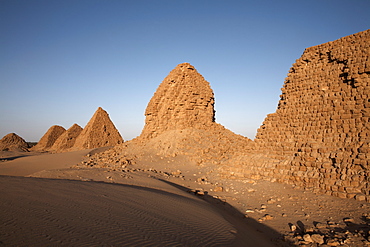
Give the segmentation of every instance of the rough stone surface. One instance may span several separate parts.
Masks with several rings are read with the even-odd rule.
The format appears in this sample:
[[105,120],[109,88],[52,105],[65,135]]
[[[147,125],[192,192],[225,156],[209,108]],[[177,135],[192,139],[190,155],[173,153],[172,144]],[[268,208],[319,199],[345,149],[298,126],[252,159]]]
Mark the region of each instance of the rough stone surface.
[[290,184],[296,187],[342,198],[353,198],[357,200],[370,202],[370,33],[370,29],[341,39],[306,49],[301,57],[293,65],[284,83],[280,100],[276,112],[268,115],[258,131],[255,141],[235,134],[215,122],[214,101],[213,93],[207,81],[188,63],[178,65],[164,80],[149,103],[146,112],[146,122],[141,136],[115,149],[112,153],[117,153],[117,161],[129,157],[135,159],[141,156],[156,154],[159,158],[184,156],[200,165],[219,165],[218,173],[221,177],[229,179],[262,179]]
[[[150,153],[154,153],[159,156],[168,157],[175,157],[179,155],[186,156],[199,165],[215,164],[219,164],[226,160],[230,159],[234,154],[242,152],[247,149],[251,141],[247,138],[236,134],[226,129],[221,125],[215,122],[214,99],[213,92],[208,82],[196,70],[193,66],[188,63],[182,63],[169,73],[160,85],[149,103],[146,110],[146,122],[141,135],[133,141],[134,145],[128,145],[137,151],[136,156]],[[133,152],[126,150],[126,144],[125,147],[116,147],[122,152]]]
[[220,171],[227,177],[246,177],[258,179],[266,179],[295,185],[295,186],[339,197],[365,199],[370,201],[370,65],[370,29],[333,41],[306,49],[303,54],[293,65],[289,72],[282,89],[282,94],[276,112],[268,115],[259,129],[255,141],[254,152],[247,152],[243,155],[230,160]]
[[0,151],[28,151],[29,146],[27,142],[21,137],[14,133],[10,133],[3,137],[0,141]]
[[62,152],[69,151],[74,145],[77,138],[83,129],[79,126],[79,125],[75,124],[72,126],[66,131],[61,135],[59,137],[55,142],[53,146],[50,149],[50,151],[57,152]]
[[154,95],[147,106],[145,114],[146,118],[145,122],[145,126],[140,137],[149,138],[155,137],[167,130],[194,128],[204,128],[213,124],[215,120],[214,101],[214,97],[213,92],[208,82],[197,71],[193,66],[188,63],[182,63],[172,70],[159,86]]
[[61,126],[55,125],[51,127],[48,130],[42,137],[39,141],[31,150],[34,151],[47,151],[52,147],[55,142],[59,137],[61,135],[67,130]]
[[93,116],[77,138],[73,147],[74,150],[79,150],[96,148],[100,147],[113,146],[123,143],[124,141],[120,134],[109,117],[108,113],[99,107]]

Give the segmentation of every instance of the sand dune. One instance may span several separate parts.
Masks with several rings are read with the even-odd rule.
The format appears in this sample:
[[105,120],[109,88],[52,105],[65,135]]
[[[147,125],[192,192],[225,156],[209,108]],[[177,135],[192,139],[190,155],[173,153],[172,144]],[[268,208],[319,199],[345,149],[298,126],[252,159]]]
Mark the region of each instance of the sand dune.
[[3,245],[30,246],[49,246],[53,245],[72,246],[215,246],[269,246],[268,242],[260,237],[254,230],[246,234],[246,229],[240,230],[231,224],[208,203],[173,187],[171,192],[158,189],[125,184],[110,184],[99,182],[88,182],[64,180],[0,176],[0,182],[2,190],[0,209],[2,213],[0,229],[0,238]]
[[[6,246],[273,246],[269,240],[255,229],[251,227],[241,218],[236,217],[208,202],[175,186],[168,182],[149,177],[145,174],[135,174],[125,175],[121,173],[113,173],[97,169],[72,169],[66,168],[82,159],[90,150],[58,154],[48,154],[24,157],[1,163],[0,172],[0,183],[1,193],[0,210],[2,214],[0,220],[0,242]],[[5,174],[10,175],[29,175],[33,172],[37,172],[31,176],[41,176],[50,178],[2,176]],[[115,183],[101,182],[111,177],[115,177]],[[60,177],[64,179],[56,179],[51,177]]]

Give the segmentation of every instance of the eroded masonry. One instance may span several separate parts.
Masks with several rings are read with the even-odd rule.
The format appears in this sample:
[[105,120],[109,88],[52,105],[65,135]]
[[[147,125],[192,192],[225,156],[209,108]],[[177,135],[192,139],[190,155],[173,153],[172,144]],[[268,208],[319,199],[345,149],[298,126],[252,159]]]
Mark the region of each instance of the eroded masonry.
[[235,157],[222,166],[221,173],[228,178],[236,177],[261,178],[290,184],[339,197],[370,201],[370,61],[370,29],[338,40],[306,49],[303,54],[293,65],[284,83],[281,98],[276,112],[268,115],[259,129],[255,140],[253,149],[242,155]]
[[179,64],[162,82],[147,106],[145,125],[140,136],[94,157],[87,163],[91,166],[125,166],[132,161],[143,160],[151,162],[155,168],[156,157],[162,159],[170,156],[172,162],[180,162],[186,166],[189,162],[209,168],[215,176],[231,179],[263,179],[290,184],[317,192],[344,198],[354,198],[358,200],[370,202],[370,96],[370,29],[338,40],[306,49],[301,57],[293,65],[289,72],[282,89],[282,94],[276,112],[268,115],[260,128],[254,141],[234,133],[215,122],[214,95],[209,83],[188,63]]

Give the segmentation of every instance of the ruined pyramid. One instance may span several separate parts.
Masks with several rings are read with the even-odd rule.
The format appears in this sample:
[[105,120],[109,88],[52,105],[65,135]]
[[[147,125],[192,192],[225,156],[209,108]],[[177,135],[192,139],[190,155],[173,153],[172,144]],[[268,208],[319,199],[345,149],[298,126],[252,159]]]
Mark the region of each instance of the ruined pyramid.
[[[222,159],[227,159],[235,153],[244,150],[251,141],[247,138],[236,134],[215,122],[214,95],[210,85],[196,69],[188,63],[183,63],[176,66],[163,81],[159,86],[148,104],[145,114],[146,116],[145,125],[140,136],[123,147],[116,147],[118,153],[131,153],[137,156],[149,154],[154,154],[166,157],[186,156],[191,160],[199,164],[204,163],[219,163]],[[130,150],[125,147],[128,145]]]
[[176,66],[163,81],[159,86],[147,107],[145,113],[145,126],[141,135],[142,138],[150,138],[155,137],[167,130],[183,129],[190,128],[203,128],[211,126],[215,121],[214,98],[213,92],[208,82],[197,71],[193,66],[188,63],[183,63]]
[[47,131],[42,137],[39,141],[31,150],[34,151],[47,151],[52,147],[55,142],[59,137],[61,135],[67,130],[61,126],[55,125],[51,127],[50,127]]
[[27,142],[21,137],[14,133],[10,133],[3,137],[0,141],[0,151],[28,151],[29,146]]
[[227,177],[235,177],[271,180],[295,185],[295,186],[343,198],[352,198],[370,202],[370,53],[370,29],[340,39],[305,49],[302,55],[292,66],[284,83],[276,112],[268,115],[259,129],[255,141],[256,150],[234,158],[225,164],[221,172]]
[[93,116],[77,138],[74,145],[72,149],[77,150],[89,149],[108,146],[114,146],[123,143],[124,141],[120,134],[109,117],[108,113],[99,107],[96,111]]
[[74,125],[69,128],[69,129],[59,136],[59,138],[55,141],[54,145],[50,148],[50,151],[57,152],[62,152],[69,151],[74,145],[77,138],[82,131],[83,130],[79,125],[75,124]]

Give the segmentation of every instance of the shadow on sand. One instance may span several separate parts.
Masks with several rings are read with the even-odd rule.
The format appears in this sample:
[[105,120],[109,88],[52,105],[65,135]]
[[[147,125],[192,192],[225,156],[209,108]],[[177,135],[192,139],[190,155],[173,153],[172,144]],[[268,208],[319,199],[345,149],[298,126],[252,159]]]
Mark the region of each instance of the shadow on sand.
[[[243,214],[226,202],[205,194],[205,195],[196,197],[208,202],[209,206],[219,214],[237,230],[235,233],[235,242],[232,246],[296,246],[289,242],[283,241],[283,236],[269,227],[250,218],[245,218]],[[193,201],[191,198],[159,189],[128,184],[118,183],[109,183],[102,181],[90,181],[70,180],[60,179],[38,178],[20,177],[0,176],[0,183],[5,184],[14,182],[22,185],[32,193],[32,186],[27,186],[27,183],[36,184],[42,183],[49,184],[51,189],[55,186],[62,188],[66,186],[71,186],[70,182],[72,182],[76,189],[83,184],[85,185],[92,184],[91,190],[94,190],[98,184],[103,184],[111,186],[117,186],[135,189],[145,192],[155,193],[159,195],[171,196],[173,198]],[[188,192],[188,188],[179,185],[165,180],[159,179],[161,181],[183,191]],[[252,244],[248,243],[248,239],[251,239],[251,236],[257,239],[263,239],[262,244]],[[198,199],[193,202],[195,203],[199,203]],[[6,196],[2,200],[7,201]],[[154,242],[152,246],[158,246]],[[57,183],[53,183],[53,181],[58,181]],[[212,247],[217,245],[208,245]],[[264,244],[269,242],[272,244]],[[113,187],[111,187],[113,192],[114,191]],[[254,236],[261,236],[259,238]],[[60,207],[64,207],[62,204]],[[47,210],[46,208],[42,210]]]
[[[256,231],[267,239],[271,240],[272,243],[276,246],[297,246],[288,240],[285,240],[283,235],[268,226],[257,221],[251,218],[246,217],[238,210],[228,203],[212,196],[208,195],[208,193],[200,194],[195,193],[191,191],[187,188],[172,182],[161,179],[157,179],[159,180],[181,190],[186,192],[193,193],[207,202],[219,213],[224,216],[225,219],[226,220],[237,228],[239,234],[236,235],[236,241],[238,244],[237,246],[251,246],[246,243],[243,245],[243,232],[250,231]],[[226,215],[229,217],[225,217]]]

